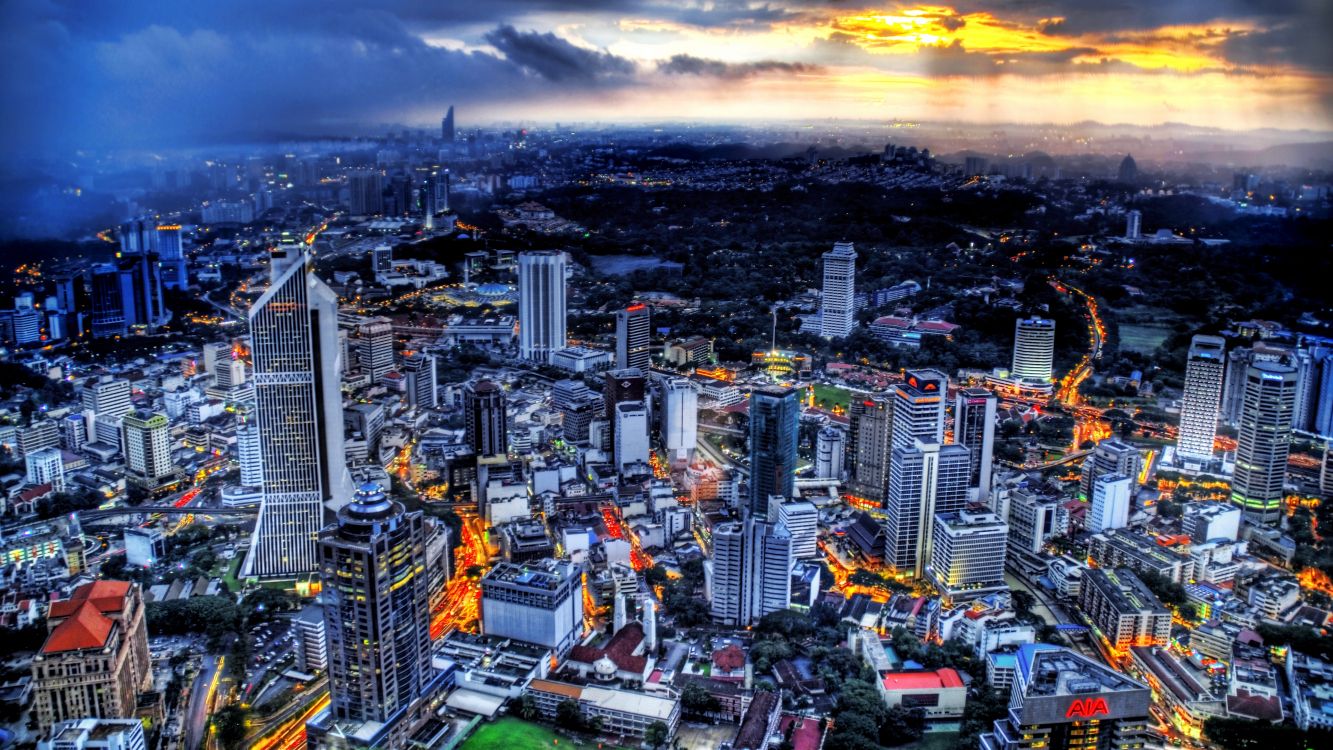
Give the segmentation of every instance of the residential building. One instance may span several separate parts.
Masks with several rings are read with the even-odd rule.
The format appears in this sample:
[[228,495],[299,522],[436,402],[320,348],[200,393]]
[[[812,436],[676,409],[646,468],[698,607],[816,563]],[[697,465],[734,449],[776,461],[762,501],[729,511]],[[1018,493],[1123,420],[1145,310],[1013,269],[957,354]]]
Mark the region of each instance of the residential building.
[[1162,605],[1142,581],[1128,568],[1093,568],[1084,574],[1080,589],[1079,608],[1087,616],[1110,647],[1121,653],[1134,646],[1166,646],[1170,638],[1171,612]]
[[128,414],[122,419],[123,441],[127,470],[131,479],[146,487],[158,487],[176,475],[177,471],[171,460],[172,442],[169,433],[169,421],[166,415],[146,410],[137,410]]

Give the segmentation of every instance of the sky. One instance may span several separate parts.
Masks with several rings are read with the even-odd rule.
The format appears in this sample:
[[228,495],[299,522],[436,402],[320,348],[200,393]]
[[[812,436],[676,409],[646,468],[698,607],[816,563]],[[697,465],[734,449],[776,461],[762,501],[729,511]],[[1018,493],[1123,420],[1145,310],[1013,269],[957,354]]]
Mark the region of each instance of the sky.
[[446,106],[456,105],[460,128],[497,122],[679,121],[722,122],[846,119],[1050,123],[1093,121],[1147,125],[1171,122],[1227,128],[1333,129],[1333,2],[1326,0],[964,0],[939,5],[781,0],[466,0],[351,2],[344,0],[217,0],[158,2],[146,0],[0,0],[0,95],[5,103],[0,150],[30,154],[85,148],[187,145],[294,134],[339,135],[390,124],[436,127]]

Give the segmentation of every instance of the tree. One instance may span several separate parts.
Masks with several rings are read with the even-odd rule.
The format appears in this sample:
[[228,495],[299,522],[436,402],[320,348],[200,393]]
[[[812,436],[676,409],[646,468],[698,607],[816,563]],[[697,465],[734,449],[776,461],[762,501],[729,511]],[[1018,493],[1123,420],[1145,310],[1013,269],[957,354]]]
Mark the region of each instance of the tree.
[[218,734],[218,739],[222,746],[228,750],[235,750],[241,748],[245,740],[248,711],[238,705],[234,704],[223,708],[213,715],[213,725]]
[[577,702],[571,699],[564,699],[556,706],[555,717],[556,725],[571,731],[583,731],[585,727],[585,720],[582,710]]
[[680,700],[683,709],[690,714],[698,716],[714,713],[720,710],[720,702],[706,689],[695,683],[691,682],[685,686],[682,691]]
[[664,744],[669,738],[669,728],[663,721],[655,721],[646,728],[644,736],[644,741],[652,748],[657,748]]
[[535,720],[540,714],[535,698],[530,693],[524,692],[520,697],[515,707],[515,712],[522,718],[526,720]]
[[879,730],[878,738],[880,743],[889,747],[893,747],[913,742],[922,737],[924,724],[924,712],[920,709],[907,709],[900,705],[888,710],[886,717]]

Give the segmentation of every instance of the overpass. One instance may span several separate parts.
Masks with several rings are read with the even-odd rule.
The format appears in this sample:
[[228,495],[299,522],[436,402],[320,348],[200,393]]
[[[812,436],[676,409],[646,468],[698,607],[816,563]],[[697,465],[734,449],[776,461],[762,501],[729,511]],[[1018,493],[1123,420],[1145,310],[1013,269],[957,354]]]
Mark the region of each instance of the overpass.
[[161,514],[166,515],[192,515],[243,516],[256,516],[259,511],[258,506],[237,508],[187,507],[169,506],[141,506],[100,509],[81,510],[77,512],[80,522],[87,522],[120,516]]

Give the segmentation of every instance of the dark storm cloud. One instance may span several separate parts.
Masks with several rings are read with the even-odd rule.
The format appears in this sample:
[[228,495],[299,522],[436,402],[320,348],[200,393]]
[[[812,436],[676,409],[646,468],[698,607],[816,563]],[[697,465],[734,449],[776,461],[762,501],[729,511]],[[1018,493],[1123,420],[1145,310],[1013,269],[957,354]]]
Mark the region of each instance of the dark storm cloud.
[[745,63],[732,63],[711,59],[701,58],[685,54],[678,54],[659,64],[658,71],[671,75],[689,75],[731,79],[740,79],[766,73],[779,73],[794,74],[819,72],[822,67],[805,63],[775,61],[771,60]]
[[632,61],[604,51],[591,50],[577,46],[551,33],[521,32],[509,25],[502,25],[485,35],[486,41],[502,53],[507,60],[550,81],[556,82],[573,81],[589,83],[607,79],[613,80],[626,78],[636,71]]

